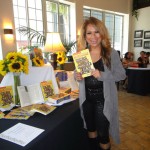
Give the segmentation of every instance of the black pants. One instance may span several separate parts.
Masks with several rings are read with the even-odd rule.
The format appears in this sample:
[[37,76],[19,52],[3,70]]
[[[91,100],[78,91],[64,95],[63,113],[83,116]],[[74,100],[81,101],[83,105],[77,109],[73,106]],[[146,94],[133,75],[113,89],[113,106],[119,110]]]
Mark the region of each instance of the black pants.
[[109,122],[103,113],[103,103],[99,101],[95,102],[93,102],[86,100],[83,104],[83,110],[84,118],[86,123],[87,129],[90,133],[91,132],[97,131],[98,132],[99,140],[100,143],[105,144],[109,143],[110,139],[109,141]]

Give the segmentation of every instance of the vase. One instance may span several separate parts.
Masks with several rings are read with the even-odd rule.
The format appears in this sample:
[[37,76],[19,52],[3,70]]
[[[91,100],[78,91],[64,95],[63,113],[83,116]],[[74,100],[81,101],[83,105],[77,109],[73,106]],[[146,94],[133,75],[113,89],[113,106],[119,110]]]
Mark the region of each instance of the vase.
[[16,106],[20,106],[20,101],[18,91],[17,86],[20,86],[20,73],[13,73],[14,81],[14,94],[15,104]]
[[64,64],[60,64],[60,70],[64,70]]

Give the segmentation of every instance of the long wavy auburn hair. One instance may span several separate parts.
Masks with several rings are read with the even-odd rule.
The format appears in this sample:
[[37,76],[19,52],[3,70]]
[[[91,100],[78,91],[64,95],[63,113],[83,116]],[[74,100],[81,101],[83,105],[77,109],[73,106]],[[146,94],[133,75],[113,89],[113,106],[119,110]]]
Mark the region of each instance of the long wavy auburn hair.
[[99,31],[102,41],[101,42],[101,55],[104,62],[109,69],[111,68],[111,63],[110,56],[111,50],[112,50],[110,41],[108,32],[106,27],[102,21],[98,20],[98,19],[93,17],[89,17],[88,19],[84,21],[83,25],[81,27],[80,31],[80,35],[78,39],[78,51],[82,50],[86,48],[87,48],[86,35],[87,26],[89,25],[93,25],[96,29],[97,30]]

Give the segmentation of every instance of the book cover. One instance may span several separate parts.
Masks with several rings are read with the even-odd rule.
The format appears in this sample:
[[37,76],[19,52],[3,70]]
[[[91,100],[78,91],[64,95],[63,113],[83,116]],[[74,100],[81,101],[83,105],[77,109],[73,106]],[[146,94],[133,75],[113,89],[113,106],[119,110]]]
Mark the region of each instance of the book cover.
[[47,81],[44,81],[40,83],[41,89],[43,94],[44,100],[45,101],[47,101],[49,99],[47,98],[53,95],[54,95],[54,90],[53,85],[51,80]]
[[12,86],[3,86],[5,87],[0,87],[0,109],[1,111],[5,111],[9,110],[16,105],[15,104],[15,103],[13,95],[13,91]]
[[57,104],[63,101],[70,99],[70,94],[64,93],[61,93],[53,95],[48,98],[48,102],[55,104]]
[[4,118],[5,114],[4,113],[0,111],[0,119],[3,118]]
[[26,120],[31,116],[23,113],[19,113],[14,111],[12,111],[3,117],[5,118],[3,119],[13,119],[22,120]]
[[45,104],[34,104],[31,111],[33,112],[37,112],[43,114],[43,115],[47,115],[56,109],[56,107],[47,105]]
[[91,71],[95,69],[93,65],[93,63],[88,49],[84,49],[86,50],[80,50],[82,51],[73,54],[73,58],[75,65],[76,70],[81,73],[83,78],[89,76],[91,76]]
[[14,113],[22,115],[33,116],[34,114],[35,113],[31,111],[33,106],[34,105],[28,105],[30,106],[20,107],[16,108],[10,111],[16,112]]

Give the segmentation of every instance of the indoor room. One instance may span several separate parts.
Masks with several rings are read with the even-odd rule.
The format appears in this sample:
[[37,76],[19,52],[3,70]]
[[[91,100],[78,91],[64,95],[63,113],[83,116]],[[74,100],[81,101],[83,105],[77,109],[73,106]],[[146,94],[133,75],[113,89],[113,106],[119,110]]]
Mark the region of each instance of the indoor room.
[[[108,1],[104,0],[33,0],[1,0],[0,3],[0,150],[7,150],[75,150],[149,150],[150,144],[150,40],[150,24],[149,20],[150,8],[150,0],[112,0]],[[93,114],[88,116],[88,108],[90,113],[90,107]],[[88,121],[90,116],[95,117]],[[102,134],[106,131],[107,136]],[[103,116],[106,121],[101,120]]]

